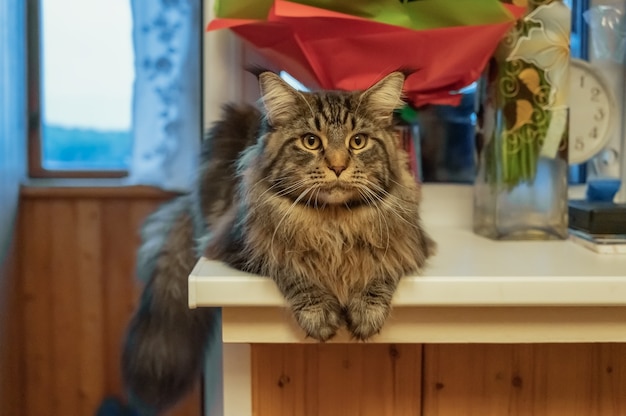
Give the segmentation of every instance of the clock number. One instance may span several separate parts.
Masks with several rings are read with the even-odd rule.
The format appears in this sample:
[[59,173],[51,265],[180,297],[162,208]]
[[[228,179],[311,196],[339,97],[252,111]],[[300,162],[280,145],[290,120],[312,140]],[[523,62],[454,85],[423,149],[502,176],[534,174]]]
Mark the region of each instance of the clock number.
[[597,127],[594,126],[591,130],[589,134],[589,138],[590,137],[594,139],[598,138],[598,134]]
[[578,151],[583,151],[585,147],[585,144],[583,138],[579,136],[578,136],[575,138],[574,149]]
[[599,101],[600,89],[597,87],[593,87],[591,90],[591,101],[597,102]]
[[584,88],[585,81],[585,77],[586,76],[582,75],[580,77],[580,87],[583,88]]
[[596,113],[594,116],[594,120],[598,121],[602,121],[604,119],[605,115],[605,113],[603,109],[602,108],[598,108]]

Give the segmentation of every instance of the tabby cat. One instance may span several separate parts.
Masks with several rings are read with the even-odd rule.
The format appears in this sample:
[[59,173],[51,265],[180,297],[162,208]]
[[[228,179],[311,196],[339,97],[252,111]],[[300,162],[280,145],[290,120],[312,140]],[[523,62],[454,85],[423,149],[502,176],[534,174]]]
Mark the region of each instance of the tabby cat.
[[138,254],[138,274],[147,281],[140,305],[131,322],[123,354],[123,372],[127,386],[135,397],[160,410],[172,404],[191,386],[202,368],[203,354],[213,331],[214,309],[187,309],[187,277],[200,255],[220,260],[238,269],[271,277],[283,294],[294,317],[306,335],[322,342],[330,339],[344,325],[356,340],[366,340],[380,331],[389,314],[391,298],[402,275],[420,272],[435,245],[422,228],[419,212],[420,190],[408,168],[408,157],[394,132],[393,113],[400,105],[405,75],[395,71],[365,91],[346,92],[326,91],[312,93],[296,91],[273,72],[258,73],[265,116],[251,106],[226,106],[223,119],[214,125],[204,146],[197,190],[161,207],[147,219],[142,230],[143,243]]

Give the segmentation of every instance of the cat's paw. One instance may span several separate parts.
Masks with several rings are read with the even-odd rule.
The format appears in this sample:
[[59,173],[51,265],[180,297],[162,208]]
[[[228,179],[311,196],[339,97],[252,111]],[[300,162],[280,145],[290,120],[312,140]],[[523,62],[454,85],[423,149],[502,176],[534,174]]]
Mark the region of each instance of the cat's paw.
[[329,340],[335,335],[339,327],[344,323],[340,304],[336,299],[331,298],[322,302],[306,305],[296,309],[293,312],[295,319],[308,336],[322,342]]
[[346,314],[347,326],[353,337],[359,340],[364,341],[379,333],[383,326],[390,312],[390,304],[365,294],[358,296],[354,296],[348,304]]

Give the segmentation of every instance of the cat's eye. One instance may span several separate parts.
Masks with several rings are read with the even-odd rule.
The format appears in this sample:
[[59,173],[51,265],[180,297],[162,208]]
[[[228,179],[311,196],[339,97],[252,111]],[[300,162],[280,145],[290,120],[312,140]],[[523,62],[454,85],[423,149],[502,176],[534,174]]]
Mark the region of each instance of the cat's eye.
[[358,150],[362,149],[366,146],[368,138],[368,136],[364,134],[360,133],[352,136],[350,140],[349,145],[351,149]]
[[322,143],[321,144],[321,140],[318,136],[309,133],[302,136],[302,143],[305,148],[311,150],[316,150],[320,148]]

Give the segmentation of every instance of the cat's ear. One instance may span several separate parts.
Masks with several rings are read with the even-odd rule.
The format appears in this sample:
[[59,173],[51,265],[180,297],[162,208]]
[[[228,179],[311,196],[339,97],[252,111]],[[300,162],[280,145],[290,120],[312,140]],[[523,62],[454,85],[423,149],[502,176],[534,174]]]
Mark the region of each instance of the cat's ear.
[[403,106],[402,96],[402,92],[405,79],[405,75],[401,72],[393,72],[362,93],[361,100],[367,104],[368,111],[377,119],[390,122],[393,114],[393,111]]
[[278,125],[285,121],[292,119],[294,115],[294,111],[299,100],[303,99],[297,90],[293,88],[284,81],[276,74],[272,72],[262,72],[258,76],[261,93],[261,99],[266,111],[267,118],[270,125]]

